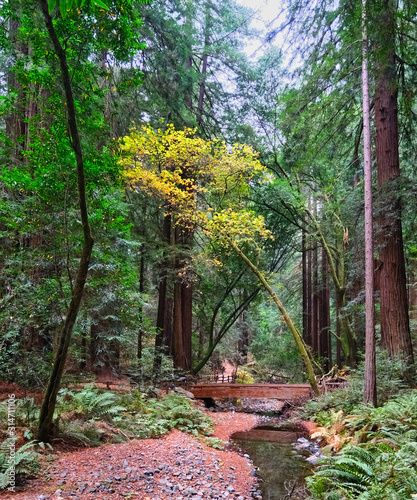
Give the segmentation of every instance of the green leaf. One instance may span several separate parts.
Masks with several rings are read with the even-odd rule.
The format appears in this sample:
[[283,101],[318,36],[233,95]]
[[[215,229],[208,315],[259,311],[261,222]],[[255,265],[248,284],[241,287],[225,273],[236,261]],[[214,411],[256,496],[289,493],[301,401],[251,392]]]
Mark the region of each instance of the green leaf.
[[56,0],[48,0],[48,5],[50,15],[54,10],[56,5]]
[[60,10],[62,18],[65,19],[67,15],[67,9],[66,11],[67,4],[66,0],[60,0]]
[[100,0],[93,0],[96,5],[106,10],[109,10],[109,7]]

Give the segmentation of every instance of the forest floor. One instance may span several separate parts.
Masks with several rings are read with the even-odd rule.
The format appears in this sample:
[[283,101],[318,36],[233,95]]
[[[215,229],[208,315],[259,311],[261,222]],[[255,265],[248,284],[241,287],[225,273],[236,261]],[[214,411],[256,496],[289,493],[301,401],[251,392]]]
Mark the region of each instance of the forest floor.
[[[176,430],[159,439],[134,440],[127,443],[104,445],[98,448],[90,448],[56,454],[56,458],[49,464],[45,465],[41,474],[37,479],[31,480],[17,493],[2,491],[0,498],[9,498],[15,500],[55,500],[60,498],[77,499],[101,499],[134,498],[146,500],[185,499],[190,498],[194,500],[213,499],[232,499],[244,500],[258,497],[254,468],[250,460],[233,451],[222,451],[210,447],[190,435]],[[207,413],[214,420],[215,430],[213,436],[226,441],[233,432],[248,430],[256,425],[260,419],[254,415],[230,412],[224,413]]]

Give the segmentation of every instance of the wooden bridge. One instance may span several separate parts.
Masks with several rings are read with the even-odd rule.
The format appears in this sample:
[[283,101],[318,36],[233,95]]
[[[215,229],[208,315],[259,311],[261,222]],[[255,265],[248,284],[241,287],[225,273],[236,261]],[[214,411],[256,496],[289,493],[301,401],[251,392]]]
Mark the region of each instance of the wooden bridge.
[[[220,382],[214,383],[199,383],[188,386],[188,390],[190,390],[196,398],[209,398],[213,399],[232,398],[260,398],[275,399],[283,401],[291,401],[305,397],[312,397],[314,393],[311,388],[310,384],[273,384],[269,383],[257,384],[227,383]],[[318,386],[321,393],[331,392],[347,386],[347,382],[324,382]]]
[[288,401],[312,395],[311,385],[307,384],[252,384],[230,383],[209,383],[205,384],[198,384],[190,386],[189,390],[193,393],[196,398],[210,398],[214,399],[231,398],[261,398],[276,399],[284,401]]

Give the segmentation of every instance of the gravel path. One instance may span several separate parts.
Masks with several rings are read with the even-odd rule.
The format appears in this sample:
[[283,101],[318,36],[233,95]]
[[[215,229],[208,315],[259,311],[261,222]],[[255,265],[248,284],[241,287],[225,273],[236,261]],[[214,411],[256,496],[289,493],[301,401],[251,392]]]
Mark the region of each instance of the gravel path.
[[[56,500],[60,498],[75,499],[112,499],[127,498],[149,500],[163,500],[168,499],[183,500],[191,498],[195,500],[214,499],[246,500],[252,498],[261,498],[257,491],[254,469],[250,459],[231,451],[220,451],[207,446],[191,436],[175,430],[170,434],[160,439],[135,440],[124,444],[110,445],[62,454],[49,466],[41,477],[28,483],[20,493],[0,493],[0,498],[9,498],[15,500]],[[209,413],[215,421],[215,437],[225,440],[234,432],[250,429],[258,422],[257,416],[231,413]]]

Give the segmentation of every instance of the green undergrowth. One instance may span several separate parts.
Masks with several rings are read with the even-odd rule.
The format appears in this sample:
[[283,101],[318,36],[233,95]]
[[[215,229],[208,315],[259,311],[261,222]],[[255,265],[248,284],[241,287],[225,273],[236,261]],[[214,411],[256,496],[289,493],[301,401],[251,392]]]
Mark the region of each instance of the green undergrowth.
[[[174,392],[159,398],[151,398],[146,394],[136,390],[120,396],[110,392],[101,392],[90,383],[80,391],[65,389],[61,389],[58,395],[54,425],[55,433],[52,444],[63,440],[77,445],[98,446],[104,443],[120,443],[132,439],[158,438],[175,429],[191,434],[206,444],[215,448],[222,449],[225,443],[219,439],[210,436],[213,430],[213,421],[185,395]],[[16,399],[16,425],[20,430],[20,437],[16,436],[15,441],[30,440],[34,433],[39,415],[39,408],[32,398]],[[44,444],[31,441],[16,447],[15,464],[17,478],[36,473],[39,469],[39,455],[35,448],[42,452],[49,451]],[[0,430],[2,442],[0,449],[0,489],[8,488],[10,472],[10,440],[7,436],[7,407],[3,402],[0,406]]]
[[[156,398],[135,390],[123,395],[118,395],[111,392],[101,392],[90,383],[80,391],[65,388],[60,390],[58,396],[54,424],[55,434],[53,440],[62,439],[89,446],[98,446],[103,443],[115,443],[137,438],[156,438],[168,433],[175,428],[196,436],[210,436],[213,430],[213,421],[188,398],[182,394],[172,392],[167,395]],[[16,399],[16,410],[15,414],[16,424],[29,440],[33,434],[39,417],[39,407],[32,398]],[[5,404],[0,404],[0,439],[7,439],[7,408]],[[220,444],[215,440],[206,442],[219,448]]]
[[363,369],[359,368],[357,373],[353,375],[349,387],[317,398],[307,403],[299,413],[299,418],[313,420],[319,426],[313,437],[322,439],[328,453],[333,449],[332,456],[323,459],[314,474],[307,479],[311,498],[321,500],[341,500],[348,499],[371,500],[403,500],[417,497],[417,389],[406,388],[399,375],[401,368],[400,363],[390,362],[383,355],[378,362],[379,367],[378,392],[380,406],[376,408],[363,403]]
[[24,478],[37,473],[40,468],[39,455],[34,449],[36,443],[33,441],[26,443],[18,449],[16,449],[16,437],[13,436],[6,439],[0,444],[0,489],[10,489],[13,491],[14,486],[20,484]]

